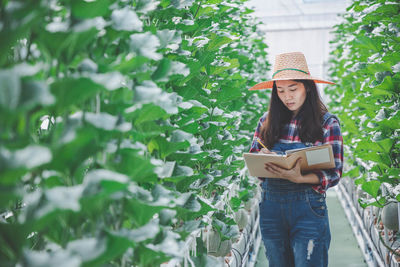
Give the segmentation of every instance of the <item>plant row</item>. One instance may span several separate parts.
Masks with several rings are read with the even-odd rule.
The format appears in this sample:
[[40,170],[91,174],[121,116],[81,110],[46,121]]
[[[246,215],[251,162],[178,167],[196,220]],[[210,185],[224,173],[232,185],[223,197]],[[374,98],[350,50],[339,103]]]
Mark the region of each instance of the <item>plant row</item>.
[[332,42],[331,63],[330,73],[337,85],[330,88],[329,93],[332,99],[330,106],[334,113],[338,114],[341,120],[345,144],[346,159],[348,166],[346,175],[354,178],[357,185],[361,186],[365,194],[360,197],[359,201],[362,206],[373,205],[381,207],[390,202],[400,201],[400,56],[400,5],[399,1],[373,0],[359,0],[352,3],[343,16],[343,22],[335,26],[335,38]]
[[131,266],[158,266],[173,259],[181,262],[188,261],[196,266],[216,265],[216,259],[208,255],[203,236],[195,236],[194,253],[188,254],[187,237],[201,229],[209,229],[224,245],[224,252],[212,252],[217,256],[224,256],[230,251],[225,246],[236,240],[245,221],[243,215],[245,204],[250,207],[257,184],[244,175],[241,153],[248,150],[254,128],[269,99],[261,93],[248,94],[247,89],[262,79],[269,65],[266,59],[265,45],[254,20],[241,0],[228,1],[224,0],[109,0],[95,1],[73,0],[14,0],[0,2],[0,13],[0,260],[3,266],[57,266],[96,266],[100,265]]

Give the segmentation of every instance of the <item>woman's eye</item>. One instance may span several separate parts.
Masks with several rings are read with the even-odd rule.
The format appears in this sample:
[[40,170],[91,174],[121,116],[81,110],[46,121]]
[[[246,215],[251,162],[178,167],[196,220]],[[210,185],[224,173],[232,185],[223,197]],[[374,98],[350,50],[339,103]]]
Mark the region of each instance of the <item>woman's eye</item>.
[[297,88],[293,88],[295,89],[291,89],[289,90],[293,92],[297,90]]

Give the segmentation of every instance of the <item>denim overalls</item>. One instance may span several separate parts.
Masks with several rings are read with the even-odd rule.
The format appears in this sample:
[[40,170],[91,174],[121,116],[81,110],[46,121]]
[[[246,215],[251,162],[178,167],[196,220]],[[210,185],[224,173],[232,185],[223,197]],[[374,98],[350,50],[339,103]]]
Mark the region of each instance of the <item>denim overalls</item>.
[[[331,239],[325,195],[320,194],[311,188],[312,184],[296,184],[285,179],[271,178],[266,178],[262,183],[262,198],[260,204],[260,227],[263,241],[266,249],[266,253],[270,267],[285,267],[294,266],[298,267],[311,266],[319,267],[328,266],[328,251]],[[284,152],[290,149],[301,148],[309,146],[302,143],[276,143],[272,150],[278,152]],[[327,113],[324,117],[324,124],[332,115]]]

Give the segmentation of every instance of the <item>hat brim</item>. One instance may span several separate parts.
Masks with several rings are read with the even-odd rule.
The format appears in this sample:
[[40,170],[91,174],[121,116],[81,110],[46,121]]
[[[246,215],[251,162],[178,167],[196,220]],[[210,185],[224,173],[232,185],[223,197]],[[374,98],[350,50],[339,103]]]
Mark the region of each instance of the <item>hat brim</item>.
[[249,90],[257,90],[268,89],[272,89],[274,80],[275,81],[282,80],[292,80],[301,79],[308,80],[312,80],[316,83],[334,84],[336,83],[320,79],[318,78],[309,77],[305,78],[284,78],[274,79],[267,81],[259,83],[250,88]]

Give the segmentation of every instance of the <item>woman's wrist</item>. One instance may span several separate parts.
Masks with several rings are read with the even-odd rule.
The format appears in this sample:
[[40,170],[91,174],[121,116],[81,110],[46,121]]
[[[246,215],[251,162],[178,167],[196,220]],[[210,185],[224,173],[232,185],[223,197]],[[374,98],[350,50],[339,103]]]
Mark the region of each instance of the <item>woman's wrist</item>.
[[319,178],[316,174],[312,173],[310,173],[303,175],[303,174],[299,177],[294,180],[293,182],[298,183],[318,184],[320,183]]

